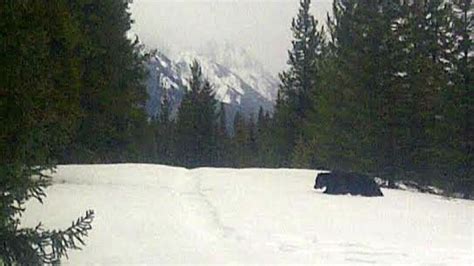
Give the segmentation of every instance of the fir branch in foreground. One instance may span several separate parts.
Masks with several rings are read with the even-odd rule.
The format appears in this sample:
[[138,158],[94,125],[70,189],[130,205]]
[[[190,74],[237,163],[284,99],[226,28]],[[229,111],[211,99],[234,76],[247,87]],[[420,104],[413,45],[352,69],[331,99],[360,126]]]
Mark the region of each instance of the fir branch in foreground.
[[14,228],[0,227],[0,264],[13,265],[11,264],[29,265],[52,264],[57,264],[63,256],[68,258],[67,251],[71,249],[81,250],[81,245],[85,245],[83,238],[87,236],[92,227],[91,225],[94,218],[94,212],[90,209],[84,216],[79,218],[68,228],[62,231],[48,231],[43,229],[41,224],[33,228],[20,229]]
[[32,244],[37,247],[36,250],[39,255],[42,259],[43,263],[53,263],[58,262],[64,256],[68,259],[67,250],[70,249],[81,250],[81,245],[85,245],[83,238],[88,236],[88,232],[92,229],[92,224],[94,217],[94,210],[88,210],[84,216],[77,219],[70,227],[63,231],[43,231],[40,224],[37,228],[37,231],[40,232],[38,242]]

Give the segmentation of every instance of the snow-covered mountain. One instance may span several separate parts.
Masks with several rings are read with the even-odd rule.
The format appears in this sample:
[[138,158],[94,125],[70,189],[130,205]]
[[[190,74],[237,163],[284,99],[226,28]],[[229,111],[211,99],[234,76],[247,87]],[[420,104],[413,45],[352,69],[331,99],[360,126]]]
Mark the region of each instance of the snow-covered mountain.
[[195,59],[199,62],[203,70],[203,74],[213,85],[217,100],[226,104],[229,123],[237,111],[242,112],[245,116],[256,115],[260,107],[269,112],[273,112],[273,104],[278,87],[278,81],[272,76],[254,59],[242,49],[235,49],[228,45],[222,49],[215,45],[209,47],[208,51],[199,53],[189,51],[180,53],[173,60],[163,53],[157,52],[148,62],[149,78],[147,86],[149,97],[147,109],[149,115],[154,116],[158,114],[163,92],[166,91],[173,107],[172,113],[175,114],[187,87],[187,80],[190,76],[190,65]]
[[187,85],[187,81],[185,77],[181,75],[180,70],[173,61],[163,54],[158,52],[151,57],[147,64],[149,76],[147,82],[147,92],[149,96],[146,106],[147,113],[151,117],[157,116],[159,112],[162,98],[165,91],[169,98],[172,109],[172,115],[175,115],[178,107],[184,94],[184,89]]
[[258,61],[246,50],[242,48],[234,46],[229,42],[225,42],[220,45],[215,42],[209,42],[208,44],[200,49],[200,53],[215,62],[217,62],[236,73],[248,84],[261,95],[270,100],[275,101],[277,96],[279,81],[266,70],[262,64]]

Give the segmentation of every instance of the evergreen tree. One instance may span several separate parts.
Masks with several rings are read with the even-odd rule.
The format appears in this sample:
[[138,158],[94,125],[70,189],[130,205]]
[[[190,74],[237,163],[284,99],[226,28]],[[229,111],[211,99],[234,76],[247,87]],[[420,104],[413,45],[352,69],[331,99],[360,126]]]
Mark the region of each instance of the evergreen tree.
[[274,119],[271,117],[269,112],[265,112],[262,107],[259,110],[257,123],[256,124],[255,144],[257,148],[256,159],[255,166],[262,167],[277,167],[278,165],[276,155],[275,131],[277,127],[273,126]]
[[233,163],[233,167],[241,168],[249,166],[248,160],[249,150],[249,138],[250,138],[248,129],[244,118],[239,111],[237,112],[234,118],[234,135],[232,139]]
[[297,168],[308,169],[311,167],[311,155],[312,155],[310,147],[308,145],[302,137],[300,137],[297,141],[291,157],[292,165],[293,168]]
[[157,162],[165,164],[173,164],[174,159],[173,149],[174,151],[173,145],[175,145],[175,124],[171,117],[171,107],[168,94],[165,90],[163,93],[162,100],[160,107],[160,112],[157,121],[153,121],[155,125],[155,142],[157,143],[156,152]]
[[329,27],[331,35],[331,58],[325,64],[325,90],[315,96],[319,102],[314,115],[319,121],[312,120],[312,124],[316,126],[317,130],[313,130],[315,140],[318,144],[318,153],[322,164],[332,169],[355,170],[366,172],[372,171],[376,168],[375,153],[379,150],[380,140],[378,134],[380,127],[379,115],[381,106],[380,99],[384,92],[389,74],[390,64],[386,59],[389,52],[386,40],[390,32],[391,21],[386,11],[391,7],[372,1],[335,1],[333,5],[334,13],[334,18],[329,20]]
[[160,106],[160,110],[159,119],[160,124],[167,124],[171,122],[171,105],[169,99],[168,92],[166,91],[163,92],[162,101]]
[[399,42],[400,47],[397,59],[397,71],[398,75],[394,80],[394,89],[399,96],[397,100],[389,99],[393,104],[398,106],[398,111],[396,115],[399,135],[399,147],[398,158],[403,158],[400,164],[401,171],[404,175],[425,183],[432,183],[433,178],[437,178],[441,174],[436,171],[437,165],[440,161],[439,150],[440,146],[436,144],[440,130],[437,119],[442,111],[441,92],[450,87],[448,71],[451,60],[448,53],[453,50],[450,35],[450,27],[451,23],[449,19],[450,5],[445,5],[443,1],[433,0],[419,3],[404,5],[402,9],[403,13],[396,28],[395,35]]
[[204,80],[203,86],[198,95],[199,119],[199,135],[198,140],[201,146],[199,156],[203,162],[207,165],[212,165],[215,163],[216,159],[217,142],[216,141],[216,131],[217,117],[216,113],[217,101],[215,98],[215,94],[213,91],[212,86],[208,80]]
[[216,113],[216,101],[210,83],[202,77],[202,71],[198,62],[194,61],[190,67],[192,76],[189,80],[189,87],[182,101],[178,111],[177,122],[177,133],[176,156],[184,165],[192,167],[212,164],[215,159],[216,141],[215,135]]
[[80,95],[81,119],[74,141],[64,159],[65,162],[122,162],[128,159],[135,158],[138,152],[134,142],[137,138],[135,129],[142,129],[146,124],[146,118],[143,108],[146,94],[143,83],[144,73],[143,57],[139,51],[139,40],[132,42],[126,36],[132,22],[128,10],[129,1],[119,0],[106,0],[102,1],[80,0],[68,2],[73,10],[81,31],[81,44],[78,52],[81,59],[81,79],[82,87]]
[[225,107],[225,103],[221,102],[219,112],[219,121],[217,125],[216,142],[217,142],[216,151],[216,162],[218,166],[229,166],[229,160],[231,159],[229,155],[230,153],[230,136],[227,130],[227,119]]
[[0,116],[1,120],[0,137],[0,264],[37,265],[47,263],[58,263],[61,258],[66,255],[68,249],[78,249],[91,227],[93,212],[89,211],[64,231],[46,231],[40,224],[34,228],[20,228],[20,218],[25,209],[25,203],[30,199],[35,199],[41,202],[46,197],[45,189],[51,182],[46,172],[53,169],[58,155],[70,139],[78,114],[78,89],[80,85],[78,59],[75,54],[79,42],[77,25],[65,1],[59,0],[54,2],[24,1],[5,1],[0,10],[0,37],[2,57],[0,67],[1,74],[0,83]]
[[446,86],[442,93],[442,103],[443,111],[438,117],[437,121],[440,126],[437,134],[439,147],[439,154],[437,164],[440,173],[445,176],[447,185],[452,193],[454,191],[461,192],[468,198],[474,193],[473,162],[473,128],[474,121],[472,117],[474,103],[472,74],[474,70],[472,58],[473,54],[472,37],[474,24],[473,20],[472,5],[472,0],[457,0],[453,2],[452,19],[454,23],[452,38],[455,42],[450,62],[453,64],[451,71],[451,86]]
[[269,152],[269,159],[271,167],[290,167],[290,160],[289,158],[293,148],[292,142],[295,137],[294,130],[294,118],[292,115],[290,107],[286,100],[283,99],[281,91],[279,91],[276,102],[273,120],[271,124],[271,130],[273,134],[271,138],[272,140],[272,146]]
[[256,133],[257,160],[256,164],[256,166],[261,167],[265,166],[265,158],[268,156],[266,151],[268,150],[267,146],[265,142],[266,134],[267,129],[268,131],[268,122],[265,116],[264,110],[260,106],[257,118]]
[[258,159],[257,154],[258,156],[257,135],[257,125],[253,116],[254,115],[250,115],[250,117],[248,121],[247,129],[248,133],[247,145],[248,149],[247,154],[247,166],[250,167],[256,167],[258,163]]
[[227,117],[225,107],[225,103],[221,102],[220,105],[219,114],[218,133],[219,135],[224,136],[228,136],[227,123]]
[[455,0],[456,13],[455,28],[455,39],[459,41],[458,48],[454,54],[460,54],[455,67],[460,75],[454,85],[458,88],[456,100],[456,110],[451,114],[457,114],[455,121],[457,126],[454,128],[459,129],[456,135],[458,138],[458,150],[461,155],[455,162],[456,168],[455,173],[459,181],[458,184],[466,198],[474,196],[474,145],[474,119],[472,115],[474,112],[474,81],[473,77],[474,69],[474,63],[473,59],[474,55],[473,35],[474,29],[474,9],[472,0]]
[[[303,133],[303,129],[306,124],[309,111],[313,104],[310,96],[317,90],[318,82],[318,59],[321,54],[324,44],[323,34],[317,28],[318,21],[309,12],[311,0],[301,0],[297,17],[293,19],[291,29],[293,34],[292,49],[288,53],[289,58],[288,63],[290,69],[280,74],[281,85],[280,86],[280,99],[283,103],[276,106],[276,114],[275,118],[281,130],[287,130],[278,135],[280,144],[286,147],[287,153],[281,148],[282,165],[288,165],[290,154],[295,144],[295,140]],[[287,123],[287,127],[282,126]]]

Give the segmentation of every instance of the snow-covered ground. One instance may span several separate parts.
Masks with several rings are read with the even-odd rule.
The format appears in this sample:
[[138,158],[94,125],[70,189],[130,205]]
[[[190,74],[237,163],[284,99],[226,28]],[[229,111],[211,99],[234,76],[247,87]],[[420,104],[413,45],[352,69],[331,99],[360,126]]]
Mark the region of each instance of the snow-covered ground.
[[297,263],[320,264],[371,264],[474,265],[474,201],[450,200],[437,196],[398,190],[383,190],[385,198],[370,198],[326,195],[312,189],[317,171],[278,169],[226,169],[204,168],[190,170],[165,166],[124,164],[125,165],[61,166],[54,176],[54,185],[49,188],[44,205],[31,201],[23,218],[24,226],[34,226],[41,220],[47,228],[64,228],[88,209],[94,209],[96,214],[92,230],[82,251],[71,251],[67,264],[115,264],[119,263],[148,264],[214,263],[251,264]]

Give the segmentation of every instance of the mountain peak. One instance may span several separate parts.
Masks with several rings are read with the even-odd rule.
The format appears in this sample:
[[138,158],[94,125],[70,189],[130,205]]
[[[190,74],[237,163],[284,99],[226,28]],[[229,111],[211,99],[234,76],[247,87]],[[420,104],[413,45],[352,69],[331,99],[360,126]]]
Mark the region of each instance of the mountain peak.
[[278,82],[275,78],[264,71],[263,67],[243,49],[234,47],[228,44],[219,49],[215,44],[210,44],[208,52],[184,51],[180,53],[172,60],[163,53],[158,51],[150,60],[148,66],[150,73],[147,89],[150,98],[147,104],[147,109],[150,116],[155,116],[159,113],[162,97],[166,92],[173,108],[172,115],[176,113],[188,84],[187,80],[191,77],[190,65],[195,59],[201,66],[204,77],[208,79],[212,85],[217,100],[226,104],[226,110],[228,125],[233,121],[234,114],[238,111],[248,117],[257,115],[260,107],[267,111],[272,112],[278,88]]
[[201,49],[199,53],[200,54],[214,61],[238,74],[242,79],[264,97],[272,101],[275,101],[277,96],[279,82],[276,78],[268,72],[260,62],[245,49],[240,47],[234,46],[232,42],[226,41],[219,44],[215,41],[211,41]]

